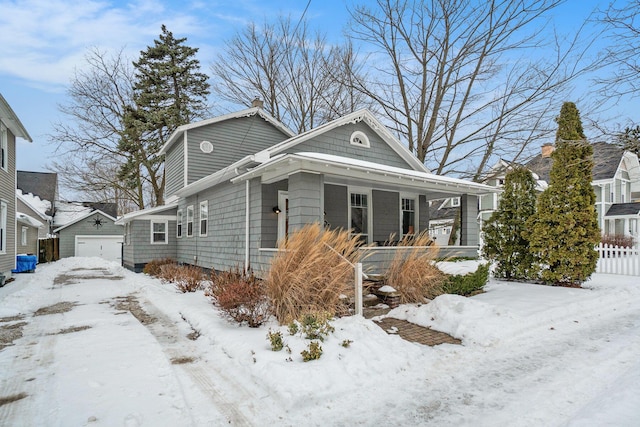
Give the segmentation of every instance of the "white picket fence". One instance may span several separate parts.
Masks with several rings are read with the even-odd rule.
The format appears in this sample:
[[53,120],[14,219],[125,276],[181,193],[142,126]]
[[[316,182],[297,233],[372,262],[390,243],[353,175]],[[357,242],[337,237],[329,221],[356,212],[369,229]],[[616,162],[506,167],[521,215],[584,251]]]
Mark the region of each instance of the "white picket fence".
[[640,275],[640,247],[636,246],[632,248],[626,248],[600,243],[597,248],[599,255],[596,271],[598,273],[602,273],[628,275]]

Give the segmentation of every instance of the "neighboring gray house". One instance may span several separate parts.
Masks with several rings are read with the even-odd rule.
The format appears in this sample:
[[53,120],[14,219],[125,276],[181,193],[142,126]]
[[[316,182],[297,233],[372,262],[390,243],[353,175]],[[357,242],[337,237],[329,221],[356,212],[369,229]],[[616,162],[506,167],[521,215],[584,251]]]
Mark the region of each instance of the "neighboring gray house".
[[31,138],[19,119],[2,95],[0,93],[0,286],[4,284],[5,280],[11,277],[11,271],[16,265],[16,185],[16,136],[32,143]]
[[16,217],[17,222],[16,249],[17,254],[38,255],[39,251],[39,234],[40,230],[45,228],[44,224],[36,219],[22,212],[17,212]]
[[[637,155],[623,149],[616,145],[602,142],[592,143],[594,165],[592,175],[593,179],[592,183],[596,196],[596,210],[598,214],[599,225],[603,234],[609,234],[630,235],[638,238],[640,219],[632,212],[637,206],[631,202],[631,194],[640,188],[640,165]],[[542,191],[547,187],[550,177],[550,172],[553,161],[551,155],[554,150],[553,144],[544,144],[539,154],[524,165],[532,172],[538,183],[537,190]],[[499,187],[503,186],[506,173],[512,168],[512,164],[501,159],[491,170],[484,182],[489,185]],[[498,194],[482,195],[480,208],[482,221],[486,221],[498,205]]]
[[[251,267],[258,276],[264,274],[272,257],[277,252],[277,241],[308,223],[324,223],[333,228],[349,229],[372,247],[362,248],[371,252],[368,262],[370,267],[382,265],[398,248],[384,243],[428,228],[429,200],[460,196],[462,215],[461,246],[455,248],[458,254],[477,256],[478,242],[477,215],[477,195],[496,190],[488,186],[433,174],[368,111],[360,110],[296,136],[258,106],[235,113],[183,126],[177,129],[160,152],[165,155],[167,209],[155,208],[124,216],[117,221],[128,229],[123,265],[138,271],[148,259],[138,258],[138,254],[158,250],[152,234],[159,230],[151,226],[154,215],[167,215],[168,239],[162,258],[175,247],[177,261],[218,270]],[[171,218],[175,209],[176,227],[173,233]]]
[[59,235],[59,244],[60,258],[77,256],[90,257],[100,257],[107,260],[120,262],[122,258],[123,226],[115,224],[116,218],[99,210],[93,210],[54,230]]
[[42,223],[42,226],[38,228],[38,238],[42,239],[50,236],[52,231],[53,219],[54,218],[44,213],[52,210],[46,207],[50,203],[41,200],[36,196],[31,195],[33,194],[24,195],[19,188],[16,193],[17,203],[17,212],[24,214]]

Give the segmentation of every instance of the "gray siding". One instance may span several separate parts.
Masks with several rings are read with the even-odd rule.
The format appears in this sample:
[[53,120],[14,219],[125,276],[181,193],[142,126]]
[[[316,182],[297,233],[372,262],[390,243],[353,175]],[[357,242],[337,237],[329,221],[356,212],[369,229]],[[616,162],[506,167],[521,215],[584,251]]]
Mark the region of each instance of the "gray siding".
[[418,202],[419,206],[418,208],[419,212],[418,225],[420,233],[429,229],[429,203],[426,196],[420,195]]
[[[273,212],[273,207],[278,206],[278,191],[288,191],[288,181],[284,180],[279,182],[262,186],[255,190],[261,192],[261,199],[260,203],[261,209],[261,215],[254,220],[260,222],[260,228],[254,231],[261,233],[260,247],[265,248],[275,248],[277,243],[278,223],[278,214]],[[257,197],[251,197],[253,203],[258,201]],[[286,208],[282,205],[281,209]]]
[[[248,155],[254,154],[288,138],[289,137],[256,114],[255,116],[232,119],[193,129],[187,131],[188,152],[187,156],[188,174],[188,184],[189,184],[224,168]],[[201,141],[210,141],[213,145],[213,152],[205,153],[200,150]]]
[[[151,244],[151,219],[142,219],[138,220],[134,219],[128,224],[129,230],[129,234],[125,240],[123,251],[123,266],[134,271],[141,271],[145,264],[153,260],[166,258],[177,259],[177,251],[176,220],[168,220],[168,244]],[[172,214],[175,215],[175,209],[172,213],[164,212],[157,215],[167,216]]]
[[349,207],[348,200],[349,196],[348,195],[347,187],[329,184],[325,184],[325,202],[324,207],[326,214],[325,218],[332,229],[349,229],[348,218],[348,211]]
[[478,201],[477,196],[469,195],[465,194],[460,197],[461,211],[460,238],[460,246],[479,246],[479,229],[477,217],[478,213]]
[[184,187],[184,148],[183,135],[172,146],[167,152],[165,156],[165,178],[166,182],[165,189],[165,198],[170,196],[180,189]]
[[[63,229],[59,233],[60,257],[62,258],[75,256],[75,237],[78,235],[90,235],[94,236],[101,235],[124,235],[124,228],[119,225],[115,225],[113,221],[100,213],[96,212],[89,217],[79,221]],[[101,227],[97,228],[92,224],[93,219],[96,215],[100,216],[102,223]]]
[[289,177],[289,188],[288,192],[289,198],[289,232],[294,232],[302,227],[306,224],[323,221],[324,189],[324,183],[322,175],[300,172],[294,174]]
[[399,193],[375,190],[372,190],[372,210],[373,216],[373,241],[399,240],[400,222],[400,202]]
[[35,219],[43,223],[43,227],[38,228],[38,238],[46,238],[49,232],[48,225],[47,221],[43,219],[33,210],[21,201],[22,200],[17,199],[17,212],[23,213],[30,216]]
[[8,155],[7,170],[0,169],[0,199],[7,204],[7,210],[6,247],[4,253],[0,254],[0,274],[4,274],[5,277],[11,277],[11,270],[15,268],[16,258],[16,243],[15,239],[16,223],[16,142],[15,137],[9,128],[7,128],[7,145]]
[[[412,169],[396,152],[365,123],[360,122],[358,123],[344,125],[322,134],[310,140],[301,143],[287,150],[288,153],[305,152],[314,152],[335,155],[373,162],[401,168]],[[368,136],[370,143],[370,148],[361,147],[350,144],[350,135],[356,131],[362,131]]]
[[[17,226],[17,254],[27,254],[38,255],[38,228],[29,225],[18,223]],[[27,228],[27,240],[26,245],[22,245],[22,230],[23,226]]]

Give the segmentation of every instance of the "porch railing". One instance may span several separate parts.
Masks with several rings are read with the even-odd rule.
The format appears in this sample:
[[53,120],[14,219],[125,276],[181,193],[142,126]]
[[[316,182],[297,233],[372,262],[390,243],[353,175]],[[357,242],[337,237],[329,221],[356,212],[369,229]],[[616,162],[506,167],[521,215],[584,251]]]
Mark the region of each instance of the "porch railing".
[[626,275],[640,275],[640,247],[636,246],[631,248],[627,247],[622,247],[600,243],[596,248],[599,254],[596,270],[597,273],[602,273]]

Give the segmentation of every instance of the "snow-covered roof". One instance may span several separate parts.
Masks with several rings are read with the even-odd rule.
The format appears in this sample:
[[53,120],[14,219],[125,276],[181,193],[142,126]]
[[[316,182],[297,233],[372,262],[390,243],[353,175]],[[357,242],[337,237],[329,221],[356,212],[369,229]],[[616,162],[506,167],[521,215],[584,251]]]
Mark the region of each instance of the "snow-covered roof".
[[[82,215],[77,216],[75,219],[58,228],[54,229],[54,234],[70,226],[91,216],[95,214],[100,214],[115,222],[116,218],[113,217],[98,209],[85,208],[90,210]],[[57,218],[57,213],[56,216]]]
[[43,223],[28,215],[20,212],[16,212],[16,220],[20,223],[34,227],[39,228],[44,226],[44,224]]
[[56,201],[55,204],[56,208],[53,225],[56,227],[62,227],[75,222],[82,217],[87,215],[94,211],[93,208],[84,206],[79,203]]
[[18,199],[19,199],[32,210],[38,214],[44,220],[49,220],[51,217],[45,213],[51,210],[51,202],[47,200],[43,200],[39,197],[32,194],[31,193],[25,194],[20,189],[16,189],[16,195]]
[[250,108],[209,119],[196,122],[180,126],[172,133],[168,140],[163,146],[158,154],[165,154],[171,145],[178,139],[179,135],[185,131],[203,126],[209,125],[231,119],[246,117],[250,117],[256,114],[290,137],[296,134],[283,124],[261,108],[257,107]]
[[129,222],[138,217],[146,215],[155,214],[176,208],[179,204],[176,202],[141,210],[137,211],[131,212],[120,217],[115,223],[117,225],[123,225]]

